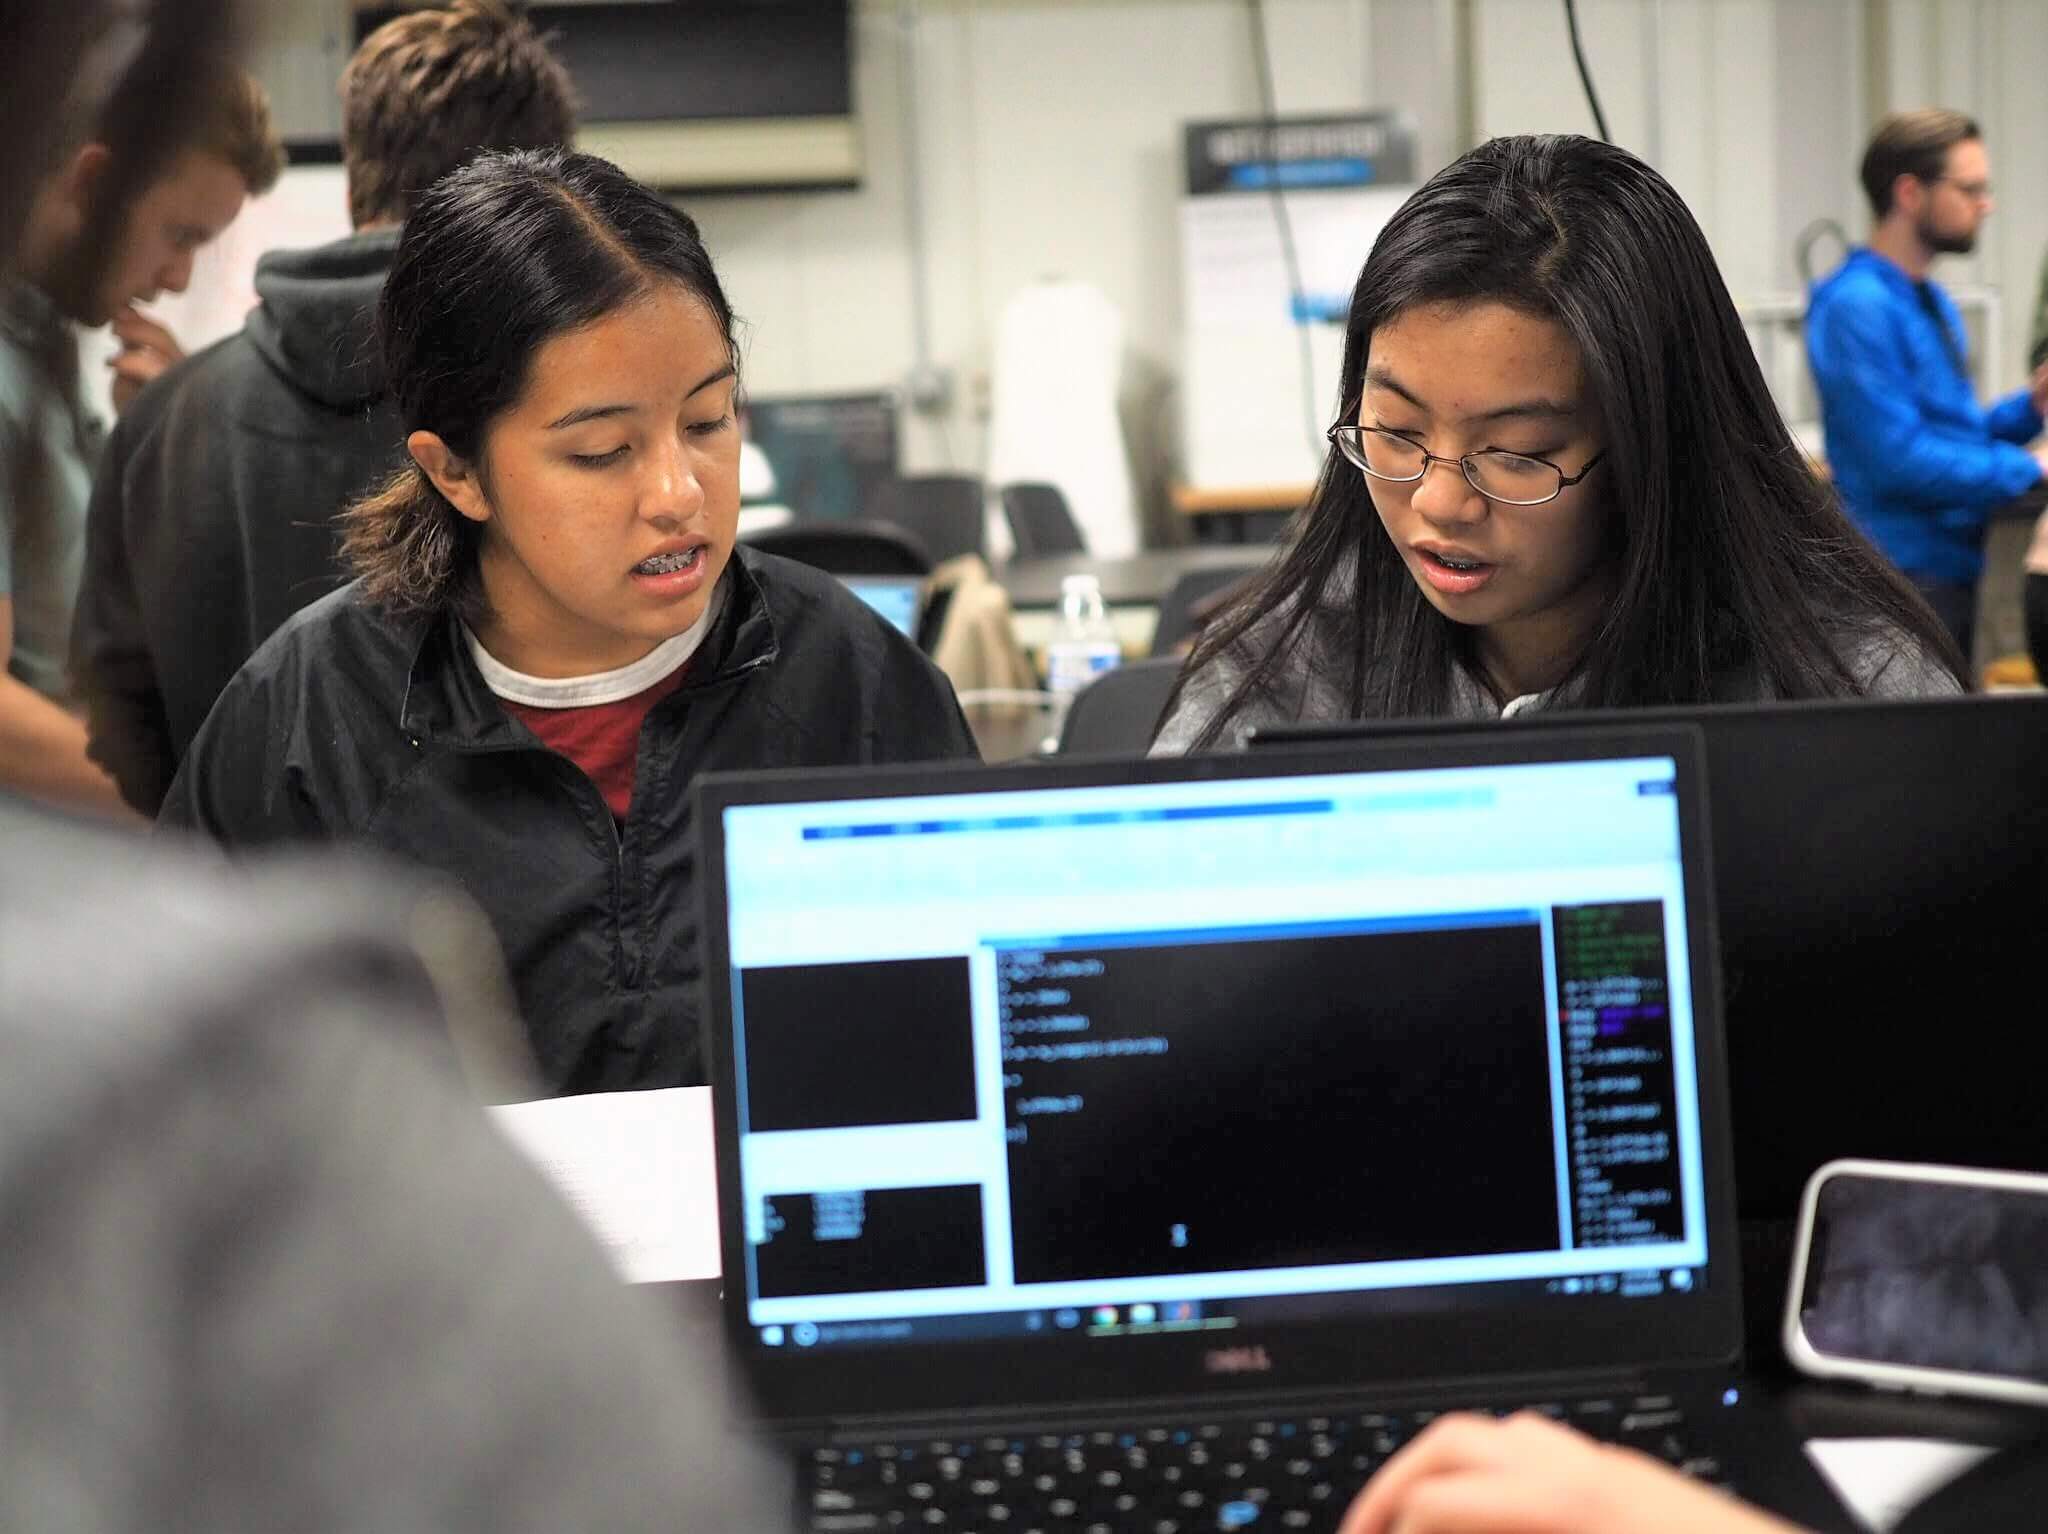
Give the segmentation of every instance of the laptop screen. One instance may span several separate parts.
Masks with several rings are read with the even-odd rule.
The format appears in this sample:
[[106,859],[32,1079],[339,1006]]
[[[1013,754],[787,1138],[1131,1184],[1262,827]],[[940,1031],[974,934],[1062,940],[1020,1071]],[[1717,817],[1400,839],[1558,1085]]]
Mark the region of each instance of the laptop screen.
[[857,596],[905,636],[915,639],[922,595],[923,583],[920,579],[871,576],[841,576],[841,581]]
[[1708,1249],[1686,892],[1675,759],[1648,755],[1401,770],[1295,773],[728,805],[720,811],[739,1200],[746,1326],[761,1349],[795,1351],[1195,1332],[1226,1348],[1232,1330],[1267,1323],[1492,1307],[1625,1305],[1704,1286]]

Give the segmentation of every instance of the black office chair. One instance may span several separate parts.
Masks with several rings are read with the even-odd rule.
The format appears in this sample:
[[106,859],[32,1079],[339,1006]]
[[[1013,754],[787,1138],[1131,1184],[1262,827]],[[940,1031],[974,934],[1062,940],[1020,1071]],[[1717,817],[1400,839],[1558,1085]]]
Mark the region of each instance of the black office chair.
[[984,486],[978,477],[962,475],[926,475],[901,478],[886,486],[877,499],[876,510],[880,518],[910,532],[922,543],[934,565],[964,554],[986,555]]
[[923,541],[907,529],[887,522],[865,521],[795,522],[753,533],[744,540],[752,548],[786,557],[838,576],[870,575],[923,576],[930,574],[934,562]]
[[1020,482],[1003,486],[999,496],[1018,559],[1086,552],[1085,540],[1059,487],[1048,483]]
[[1059,754],[1092,753],[1143,754],[1148,747],[1182,663],[1177,656],[1130,662],[1102,674],[1072,697],[1056,747]]
[[1196,616],[1199,611],[1205,614],[1228,599],[1230,588],[1249,582],[1257,573],[1256,569],[1232,567],[1189,571],[1181,575],[1162,600],[1150,652],[1153,657],[1172,656],[1177,646],[1199,627]]

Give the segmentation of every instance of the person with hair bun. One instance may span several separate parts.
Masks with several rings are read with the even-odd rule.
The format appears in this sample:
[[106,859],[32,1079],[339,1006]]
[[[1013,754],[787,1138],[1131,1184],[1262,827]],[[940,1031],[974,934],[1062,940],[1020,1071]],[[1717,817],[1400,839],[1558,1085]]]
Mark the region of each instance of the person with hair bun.
[[377,330],[409,458],[388,481],[344,512],[344,554],[357,579],[293,617],[236,675],[193,741],[159,817],[237,848],[303,838],[370,842],[456,878],[485,908],[505,949],[544,1084],[556,1094],[685,1085],[705,1079],[697,1012],[699,964],[689,784],[700,771],[974,757],[975,748],[948,681],[917,649],[829,576],[737,545],[739,445],[734,317],[693,222],[669,203],[597,157],[554,150],[484,154],[423,192],[406,223],[379,304]]
[[1836,697],[1949,695],[1965,689],[1963,659],[1927,604],[1852,525],[1782,423],[1701,229],[1669,182],[1625,150],[1578,136],[1519,136],[1488,141],[1439,172],[1394,214],[1376,240],[1355,287],[1347,325],[1340,402],[1323,471],[1292,540],[1258,585],[1206,628],[1170,698],[1153,750],[1164,753],[1236,745],[1260,725],[1403,717],[1497,718],[1535,708],[1599,708]]

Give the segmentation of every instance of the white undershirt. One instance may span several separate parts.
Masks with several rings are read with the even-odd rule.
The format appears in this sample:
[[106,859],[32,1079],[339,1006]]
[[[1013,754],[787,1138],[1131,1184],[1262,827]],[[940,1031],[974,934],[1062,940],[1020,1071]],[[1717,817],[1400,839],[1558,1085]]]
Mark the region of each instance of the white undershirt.
[[573,678],[541,678],[516,671],[491,656],[469,626],[462,625],[463,638],[489,690],[498,697],[520,705],[550,709],[564,709],[614,703],[637,695],[673,673],[691,658],[724,605],[722,580],[702,616],[684,632],[662,642],[644,657],[622,668]]

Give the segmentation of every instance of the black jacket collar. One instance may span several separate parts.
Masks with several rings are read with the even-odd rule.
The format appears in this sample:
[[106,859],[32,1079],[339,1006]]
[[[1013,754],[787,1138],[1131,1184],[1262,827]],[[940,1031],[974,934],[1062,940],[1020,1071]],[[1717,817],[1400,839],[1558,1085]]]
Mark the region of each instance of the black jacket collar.
[[[493,750],[532,747],[532,737],[501,708],[472,659],[454,613],[419,620],[399,720],[401,728],[416,741],[467,750]],[[744,549],[737,545],[725,571],[726,598],[723,610],[695,658],[678,696],[727,684],[775,661],[780,651],[775,618]]]

